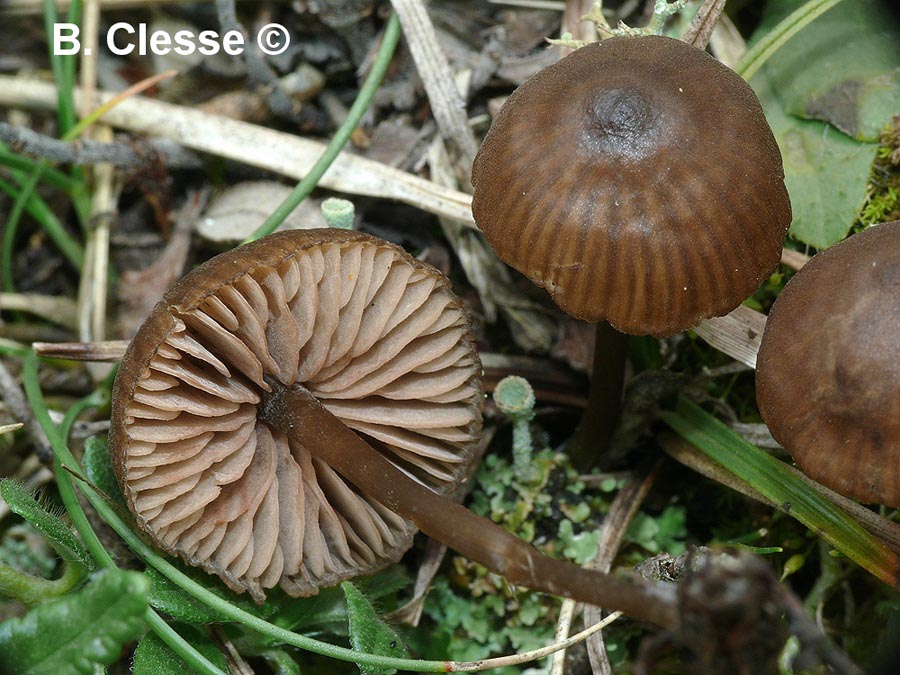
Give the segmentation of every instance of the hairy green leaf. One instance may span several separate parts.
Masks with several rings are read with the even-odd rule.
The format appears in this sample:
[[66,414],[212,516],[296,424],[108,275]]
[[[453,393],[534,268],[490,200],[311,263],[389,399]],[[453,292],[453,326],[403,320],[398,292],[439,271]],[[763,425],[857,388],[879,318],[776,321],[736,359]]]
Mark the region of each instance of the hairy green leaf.
[[169,615],[177,620],[192,624],[205,624],[222,621],[222,617],[213,609],[182,590],[152,567],[148,567],[145,573],[150,583],[149,599],[152,606],[159,611]]
[[35,499],[33,495],[18,482],[4,478],[0,483],[0,493],[12,512],[16,513],[28,521],[47,538],[60,556],[66,561],[80,564],[91,570],[94,566],[94,561],[82,543],[60,517],[49,510]]
[[102,571],[82,590],[36,608],[20,619],[11,619],[0,625],[0,672],[22,675],[93,675],[97,665],[111,664],[118,659],[124,644],[137,638],[145,630],[144,615],[148,606],[147,596],[149,584],[143,575],[136,572],[108,569]]
[[85,473],[85,477],[123,509],[127,508],[125,501],[117,481],[110,461],[107,442],[103,439],[95,436],[86,439],[84,455],[82,461]]
[[[150,603],[156,609],[180,621],[192,624],[204,624],[227,621],[225,617],[206,604],[198,600],[180,588],[166,577],[151,567],[146,570],[147,577],[150,582]],[[246,596],[237,596],[231,591],[225,588],[218,579],[198,570],[179,565],[180,569],[197,583],[221,598],[225,599],[244,610],[262,618],[269,618],[277,611],[277,604],[270,598],[262,605],[257,605]]]
[[[334,587],[320,590],[316,595],[305,598],[291,598],[279,603],[278,612],[271,618],[274,622],[286,628],[306,634],[320,634],[347,635],[348,616],[346,602],[340,588]],[[389,602],[388,598],[399,590],[408,586],[411,580],[396,564],[374,575],[355,579],[354,584],[369,600]]]
[[[408,651],[397,632],[379,617],[372,604],[352,583],[344,581],[341,585],[347,603],[350,639],[353,649],[364,653],[396,657],[408,657]],[[367,675],[392,675],[397,669],[368,666],[359,664],[361,672]]]
[[[187,665],[183,659],[176,654],[154,633],[150,632],[143,637],[135,651],[132,667],[132,675],[195,675],[199,672]],[[189,627],[180,627],[179,632],[196,650],[223,670],[227,672],[228,668],[225,657],[212,640]]]
[[324,631],[338,635],[347,635],[347,611],[343,595],[338,588],[321,589],[315,596],[296,599],[290,603],[285,603],[274,620],[278,624],[295,631],[306,633],[320,633]]
[[262,652],[261,655],[265,658],[275,675],[302,675],[300,667],[294,659],[285,651],[281,649],[273,649]]

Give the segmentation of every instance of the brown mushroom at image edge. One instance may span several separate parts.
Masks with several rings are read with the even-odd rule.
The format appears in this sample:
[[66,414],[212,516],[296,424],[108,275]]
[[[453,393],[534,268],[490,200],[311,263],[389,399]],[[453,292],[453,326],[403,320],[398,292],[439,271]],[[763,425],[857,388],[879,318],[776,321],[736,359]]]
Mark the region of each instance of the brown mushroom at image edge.
[[756,387],[759,410],[776,440],[785,447],[805,474],[835,491],[860,502],[900,507],[900,220],[871,227],[814,256],[785,286],[769,313],[757,363]]
[[579,319],[599,323],[591,399],[581,432],[595,446],[604,442],[616,422],[627,343],[621,333],[664,337],[699,324],[703,319],[728,313],[749,296],[777,265],[791,217],[780,152],[755,93],[741,77],[701,50],[662,36],[613,37],[580,48],[531,78],[514,91],[492,123],[473,165],[473,216],[499,258],[545,289],[562,310]]
[[152,312],[128,348],[115,382],[110,449],[116,474],[137,524],[163,549],[222,578],[228,586],[262,601],[266,590],[279,585],[291,596],[309,595],[349,577],[372,572],[401,557],[417,528],[519,585],[624,611],[634,617],[669,628],[678,624],[674,586],[603,574],[545,556],[525,542],[453,501],[457,489],[473,470],[481,423],[481,369],[465,310],[444,276],[396,246],[367,235],[340,229],[281,232],[211,259],[178,282]]

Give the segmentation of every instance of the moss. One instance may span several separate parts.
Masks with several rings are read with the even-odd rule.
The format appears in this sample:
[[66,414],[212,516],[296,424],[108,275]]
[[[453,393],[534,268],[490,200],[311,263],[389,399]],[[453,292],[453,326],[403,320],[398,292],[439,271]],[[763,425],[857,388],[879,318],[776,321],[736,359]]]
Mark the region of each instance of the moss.
[[896,115],[881,134],[880,143],[873,166],[867,191],[867,197],[859,217],[858,230],[875,224],[900,219],[900,115]]

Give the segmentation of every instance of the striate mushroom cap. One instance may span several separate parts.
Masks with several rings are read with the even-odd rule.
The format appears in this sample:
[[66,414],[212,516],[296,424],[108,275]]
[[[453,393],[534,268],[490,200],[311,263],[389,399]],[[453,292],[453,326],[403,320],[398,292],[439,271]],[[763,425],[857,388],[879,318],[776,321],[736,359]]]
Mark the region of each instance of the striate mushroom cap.
[[735,309],[776,266],[791,217],[780,152],[755,94],[742,78],[707,54],[678,40],[659,36],[613,37],[577,50],[522,84],[509,98],[493,122],[473,165],[473,215],[499,257],[548,291],[560,308],[578,319],[605,321],[624,333],[666,336]]
[[465,308],[441,273],[392,244],[352,231],[322,229],[278,233],[215,257],[181,279],[155,308],[127,349],[114,386],[110,449],[116,474],[134,518],[161,548],[222,578],[228,586],[262,601],[265,589],[280,585],[291,596],[309,595],[349,577],[372,572],[400,558],[411,544],[414,526],[356,488],[298,443],[264,423],[267,395],[275,389],[303,384],[328,409],[405,473],[436,492],[451,495],[473,469],[481,423],[481,369]]
[[758,358],[756,383],[758,406],[775,439],[790,451],[800,468],[813,479],[856,501],[900,507],[900,220],[872,227],[814,256],[785,287],[770,310]]

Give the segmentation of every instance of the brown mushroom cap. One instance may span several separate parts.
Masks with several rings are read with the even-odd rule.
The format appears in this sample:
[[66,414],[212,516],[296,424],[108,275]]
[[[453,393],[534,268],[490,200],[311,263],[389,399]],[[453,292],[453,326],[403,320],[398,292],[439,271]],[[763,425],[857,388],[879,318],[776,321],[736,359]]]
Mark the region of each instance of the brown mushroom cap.
[[846,496],[865,502],[900,507],[900,220],[870,228],[814,256],[784,288],[770,311],[758,358],[756,385],[759,409],[777,441],[790,451],[800,468],[813,479]]
[[698,324],[702,319],[730,312],[775,268],[791,217],[780,153],[754,92],[738,75],[702,51],[665,36],[614,37],[581,48],[529,79],[510,96],[491,126],[473,165],[473,215],[499,257],[548,291],[558,306],[574,317],[591,321],[605,320],[625,333],[665,336]]
[[396,246],[367,235],[341,230],[285,231],[215,257],[180,280],[154,309],[127,350],[115,383],[110,443],[116,475],[138,524],[164,549],[222,578],[234,591],[249,591],[257,600],[278,583],[291,596],[307,595],[343,579],[376,570],[399,558],[411,543],[414,526],[357,489],[300,443],[262,422],[269,392],[300,383],[349,427],[359,433],[404,473],[440,494],[451,494],[472,470],[481,423],[481,370],[465,309],[441,274]]

